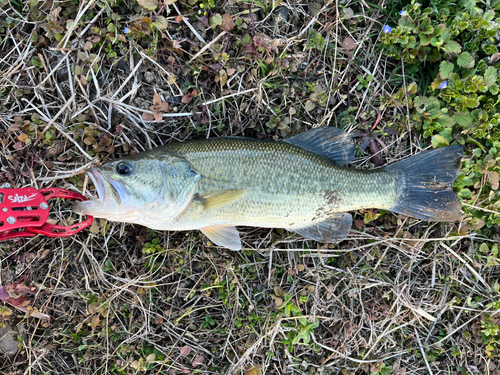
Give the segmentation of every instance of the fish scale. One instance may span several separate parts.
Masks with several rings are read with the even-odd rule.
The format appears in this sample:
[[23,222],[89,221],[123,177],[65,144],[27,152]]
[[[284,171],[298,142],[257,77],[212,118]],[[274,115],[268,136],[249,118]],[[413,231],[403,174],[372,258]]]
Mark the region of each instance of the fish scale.
[[[182,230],[195,225],[202,227],[209,225],[224,224],[269,227],[298,227],[322,221],[334,213],[373,207],[389,209],[394,205],[398,187],[402,182],[399,175],[378,170],[364,171],[342,168],[329,159],[289,143],[248,139],[226,138],[217,138],[209,140],[187,142],[167,146],[172,152],[185,158],[202,177],[200,181],[199,194],[230,189],[241,189],[247,191],[247,195],[238,201],[217,209],[206,212],[198,205],[193,205],[173,222],[174,228]],[[166,151],[160,148],[155,152],[159,154]]]

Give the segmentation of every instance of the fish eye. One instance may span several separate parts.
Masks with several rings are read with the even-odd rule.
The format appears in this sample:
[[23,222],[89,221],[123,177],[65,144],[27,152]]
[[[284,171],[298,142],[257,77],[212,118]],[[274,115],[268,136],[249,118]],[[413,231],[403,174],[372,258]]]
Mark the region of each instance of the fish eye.
[[127,163],[122,162],[118,164],[117,163],[116,169],[117,173],[121,175],[126,175],[130,174],[132,170],[129,164]]

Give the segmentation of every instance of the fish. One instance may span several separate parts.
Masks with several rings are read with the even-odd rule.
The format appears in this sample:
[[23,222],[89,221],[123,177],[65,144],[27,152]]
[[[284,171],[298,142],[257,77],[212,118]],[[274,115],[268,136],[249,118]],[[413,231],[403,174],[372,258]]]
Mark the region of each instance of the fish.
[[200,230],[212,243],[233,250],[240,250],[242,245],[237,226],[287,229],[308,239],[324,243],[335,243],[345,240],[352,226],[352,211],[363,209],[380,209],[427,221],[452,222],[461,220],[461,202],[451,187],[461,167],[462,147],[458,144],[425,151],[381,168],[367,170],[349,167],[355,156],[355,145],[350,135],[340,128],[326,126],[313,128],[290,138],[278,141],[238,137],[222,137],[171,143],[86,170],[96,189],[98,199],[73,203],[73,212],[114,221],[139,224],[155,230],[176,231]]

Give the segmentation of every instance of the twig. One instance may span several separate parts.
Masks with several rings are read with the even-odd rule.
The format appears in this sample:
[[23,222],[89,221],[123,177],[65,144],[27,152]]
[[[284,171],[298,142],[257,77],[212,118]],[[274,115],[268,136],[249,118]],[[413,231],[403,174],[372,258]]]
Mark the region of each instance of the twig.
[[[136,72],[142,64],[144,60],[142,57],[135,67],[130,73],[119,88],[113,93],[112,97],[116,97],[118,93],[120,93],[128,82],[134,76]],[[118,101],[123,101],[123,99],[121,99]]]
[[37,180],[42,182],[46,182],[50,181],[51,182],[56,180],[69,178],[73,177],[89,167],[93,164],[93,161],[71,171],[64,171],[67,173],[58,175],[59,172],[56,172],[56,176],[52,177],[46,177],[38,178]]
[[198,51],[189,61],[192,62],[208,49],[219,39],[223,36],[227,34],[227,32],[226,31],[222,31],[218,36],[213,39],[207,44]]
[[[65,61],[69,56],[69,53],[66,53],[64,56],[56,65],[51,71],[35,88],[43,88],[43,85]],[[71,72],[68,72],[68,74],[71,74]]]
[[231,94],[218,98],[206,102],[199,104],[202,106],[206,106],[229,98],[242,95],[258,90],[258,88],[254,88],[246,90],[239,92],[238,92]]
[[[193,33],[202,43],[206,44],[206,42],[203,38],[197,31],[190,23],[187,19],[188,18],[183,16],[182,19],[183,21],[189,28]],[[173,5],[178,14],[182,16],[182,14],[177,7],[175,3],[171,5]]]
[[419,345],[420,349],[421,352],[425,363],[430,375],[434,375],[427,360],[425,351],[422,345],[418,332],[419,331],[415,328],[414,330],[415,334],[415,336]]
[[442,242],[440,242],[440,245],[451,253],[465,265],[469,270],[476,278],[479,281],[483,284],[490,293],[494,293],[493,292],[491,288],[484,280],[474,268],[468,263],[458,254],[449,247]]
[[54,123],[59,117],[67,108],[71,103],[75,96],[74,94],[66,103],[61,109],[50,121],[42,131],[42,133],[45,133]]
[[[90,0],[83,10],[82,11],[81,7],[71,27],[70,28],[58,44],[59,49],[61,47],[61,43],[64,43],[61,48],[65,48],[69,40],[71,35],[78,24],[78,23],[80,19],[93,4],[95,0]],[[82,5],[83,7],[83,2]]]

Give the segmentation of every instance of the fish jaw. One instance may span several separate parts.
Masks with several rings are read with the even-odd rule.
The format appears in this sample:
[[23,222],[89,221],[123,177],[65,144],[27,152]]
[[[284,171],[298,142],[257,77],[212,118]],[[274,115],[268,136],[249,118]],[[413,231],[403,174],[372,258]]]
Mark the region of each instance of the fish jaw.
[[86,171],[87,176],[91,179],[95,187],[98,196],[98,200],[76,202],[72,205],[72,209],[75,213],[104,218],[108,218],[111,213],[119,208],[121,203],[121,197],[120,193],[123,189],[115,184],[108,183],[100,170],[96,168],[92,168]]

